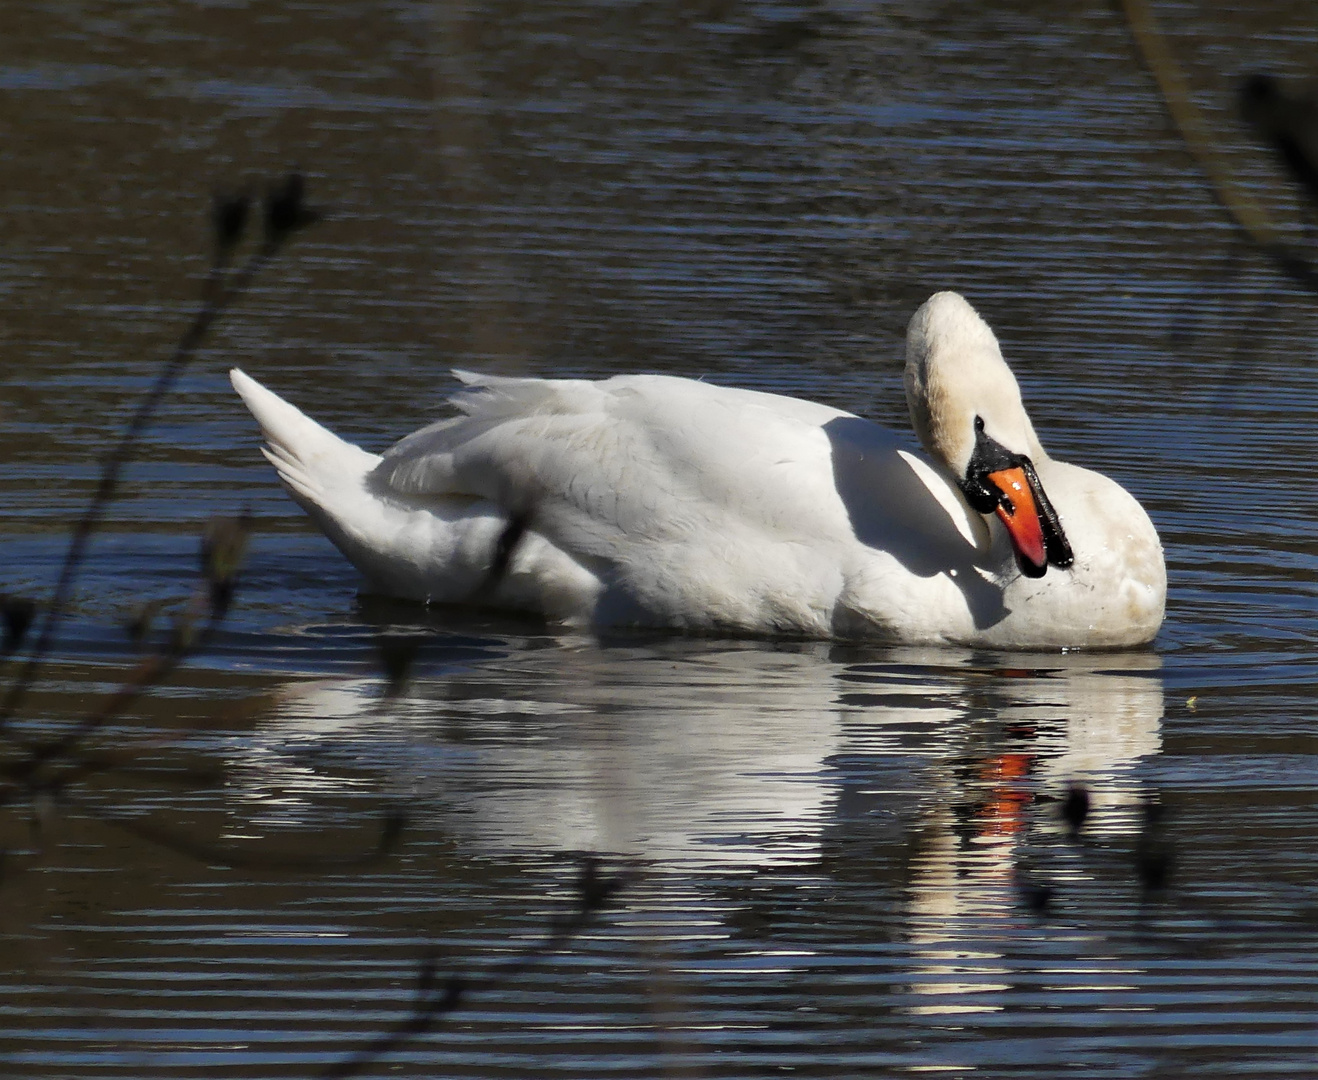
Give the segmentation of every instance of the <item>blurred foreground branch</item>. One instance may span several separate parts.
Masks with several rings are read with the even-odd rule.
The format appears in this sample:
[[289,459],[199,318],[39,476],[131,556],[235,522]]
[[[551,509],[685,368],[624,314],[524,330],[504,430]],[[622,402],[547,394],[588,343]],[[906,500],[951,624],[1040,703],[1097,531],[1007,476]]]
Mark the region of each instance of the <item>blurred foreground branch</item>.
[[1289,277],[1310,291],[1318,293],[1318,267],[1284,239],[1280,230],[1265,210],[1237,180],[1209,122],[1193,100],[1187,79],[1168,47],[1147,0],[1119,0],[1127,23],[1145,65],[1155,80],[1174,124],[1187,148],[1202,170],[1217,200],[1253,245],[1266,255]]
[[610,875],[602,875],[595,860],[589,857],[584,860],[576,885],[574,909],[551,922],[547,933],[540,941],[505,961],[491,966],[478,976],[451,975],[441,981],[437,979],[433,960],[426,959],[419,972],[416,1001],[410,1014],[349,1057],[335,1063],[318,1075],[326,1080],[357,1076],[382,1057],[430,1031],[440,1020],[467,1004],[474,995],[506,987],[516,978],[566,948],[613,897],[636,878],[638,871],[629,869]]
[[[6,753],[0,756],[0,808],[25,803],[33,808],[31,829],[36,834],[48,809],[62,802],[76,803],[83,814],[171,850],[205,861],[250,868],[318,869],[356,865],[376,859],[393,847],[404,825],[401,814],[388,814],[378,838],[368,849],[319,857],[287,853],[259,853],[193,839],[174,827],[115,810],[106,811],[71,792],[72,785],[104,771],[131,772],[156,778],[202,777],[199,770],[155,770],[138,768],[140,750],[161,747],[160,741],[135,744],[129,752],[88,751],[87,743],[141,695],[169,677],[183,662],[207,646],[228,614],[250,533],[250,516],[211,519],[201,538],[202,583],[178,613],[164,643],[139,661],[120,685],[74,723],[41,741],[14,731],[12,723],[53,645],[91,538],[118,491],[122,472],[135,454],[141,436],[218,319],[238,301],[290,237],[321,215],[305,203],[303,178],[294,172],[269,185],[263,200],[263,229],[259,240],[239,267],[230,266],[246,230],[252,199],[248,193],[215,197],[212,208],[213,258],[196,312],[104,461],[93,497],[76,525],[36,642],[0,705],[0,733]],[[31,599],[0,596],[4,652],[20,650],[38,608]],[[133,633],[144,640],[150,628],[150,612],[141,614]]]
[[[201,300],[191,322],[160,369],[150,389],[140,401],[127,426],[104,459],[100,478],[90,503],[75,526],[53,593],[47,607],[40,634],[28,657],[0,703],[0,731],[14,717],[52,647],[91,537],[116,495],[122,471],[135,454],[138,442],[164,399],[193,358],[216,320],[245,294],[259,273],[295,232],[318,219],[319,213],[305,205],[303,177],[293,172],[268,188],[264,200],[264,228],[261,240],[241,266],[232,271],[229,263],[244,235],[251,200],[250,195],[216,196],[211,214],[216,253],[202,288]],[[6,606],[7,649],[17,649],[28,626],[23,622],[22,633],[14,634],[9,602]]]

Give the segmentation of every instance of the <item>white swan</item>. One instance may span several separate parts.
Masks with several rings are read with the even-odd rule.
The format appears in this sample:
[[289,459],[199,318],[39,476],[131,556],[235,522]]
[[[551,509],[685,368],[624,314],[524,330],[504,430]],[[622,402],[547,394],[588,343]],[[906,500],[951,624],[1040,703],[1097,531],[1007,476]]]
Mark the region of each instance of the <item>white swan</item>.
[[1138,502],[1101,474],[1051,460],[1041,448],[993,333],[959,294],[941,291],[915,312],[907,334],[906,391],[912,422],[929,456],[908,450],[893,431],[818,403],[666,376],[633,375],[593,381],[504,378],[458,373],[468,389],[451,399],[460,414],[414,432],[380,457],[344,442],[235,368],[230,379],[264,431],[268,457],[293,496],[378,592],[418,601],[467,602],[530,611],[594,626],[639,625],[758,635],[869,636],[910,643],[953,643],[1011,648],[1110,647],[1147,643],[1162,623],[1166,573],[1157,533]]

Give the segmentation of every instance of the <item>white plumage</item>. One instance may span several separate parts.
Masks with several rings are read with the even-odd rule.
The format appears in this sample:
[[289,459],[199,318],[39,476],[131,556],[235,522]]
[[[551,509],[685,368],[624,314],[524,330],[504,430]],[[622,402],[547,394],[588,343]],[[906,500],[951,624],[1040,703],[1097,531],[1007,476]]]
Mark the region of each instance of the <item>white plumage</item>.
[[[483,603],[591,625],[640,625],[757,635],[872,636],[906,642],[979,644],[1004,647],[1117,646],[1147,642],[1162,622],[1166,576],[1158,537],[1140,505],[1119,486],[1099,474],[1050,460],[1039,444],[991,331],[961,297],[940,292],[916,312],[908,336],[907,384],[913,421],[930,457],[913,451],[892,431],[833,408],[785,397],[665,376],[627,375],[600,381],[513,379],[458,373],[467,388],[452,399],[458,414],[419,430],[379,457],[346,443],[235,368],[230,377],[270,444],[265,452],[291,493],[365,577],[369,589],[419,601]],[[956,483],[967,467],[977,416],[1007,451],[1029,456],[1069,538],[1075,561],[1034,578],[1021,576],[1010,539],[998,520],[972,511]]]

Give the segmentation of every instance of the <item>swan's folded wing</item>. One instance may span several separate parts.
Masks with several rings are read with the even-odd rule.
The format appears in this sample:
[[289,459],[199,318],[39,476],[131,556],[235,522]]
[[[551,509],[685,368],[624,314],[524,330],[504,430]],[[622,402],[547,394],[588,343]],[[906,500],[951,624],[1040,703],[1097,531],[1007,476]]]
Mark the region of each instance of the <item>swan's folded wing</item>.
[[[546,513],[576,504],[595,504],[622,484],[620,453],[608,443],[625,437],[610,421],[598,384],[583,381],[515,379],[457,373],[470,388],[450,400],[461,412],[410,434],[386,452],[371,481],[381,489],[409,498],[466,496],[490,500],[511,514],[534,514],[542,526]],[[604,527],[612,517],[595,506],[597,525]]]
[[820,423],[841,413],[822,406],[661,376],[625,376],[600,382],[467,377],[468,389],[452,399],[462,414],[436,423],[409,436],[387,452],[372,481],[407,497],[463,494],[492,500],[512,513],[533,515],[538,527],[584,539],[671,539],[694,530],[750,520],[785,530],[827,531],[846,522],[835,492],[819,478],[828,476],[829,445]]
[[900,454],[905,441],[884,428],[829,407],[770,395],[660,376],[624,376],[600,382],[465,377],[469,388],[453,400],[462,413],[416,432],[387,452],[372,481],[407,497],[466,495],[491,500],[509,512],[533,519],[536,528],[569,550],[590,554],[615,554],[620,541],[665,543],[699,535],[706,547],[747,543],[749,537],[822,549],[834,543],[929,550],[948,540],[963,553],[972,545],[964,522],[949,522],[949,511]]

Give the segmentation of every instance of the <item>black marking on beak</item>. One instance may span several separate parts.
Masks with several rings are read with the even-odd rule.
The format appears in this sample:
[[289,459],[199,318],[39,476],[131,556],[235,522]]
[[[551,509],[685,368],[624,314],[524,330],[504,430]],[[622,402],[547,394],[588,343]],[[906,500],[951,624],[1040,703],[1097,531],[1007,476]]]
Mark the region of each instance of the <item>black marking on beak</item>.
[[[1019,567],[1025,576],[1042,577],[1049,564],[1063,569],[1073,564],[1074,556],[1055,509],[1048,498],[1031,461],[1026,455],[1012,453],[986,433],[983,418],[975,416],[976,443],[964,478],[957,482],[971,508],[985,515],[996,513],[1011,532]],[[1045,558],[1041,563],[1026,555],[1016,538],[1012,523],[1017,511],[1015,501],[993,480],[993,474],[1019,469],[1023,475],[1037,514]]]
[[1062,568],[1070,567],[1074,561],[1074,555],[1063,530],[1059,517],[1045,491],[1030,460],[1022,454],[1020,464],[1026,475],[1040,514],[1048,561],[1052,565]]

